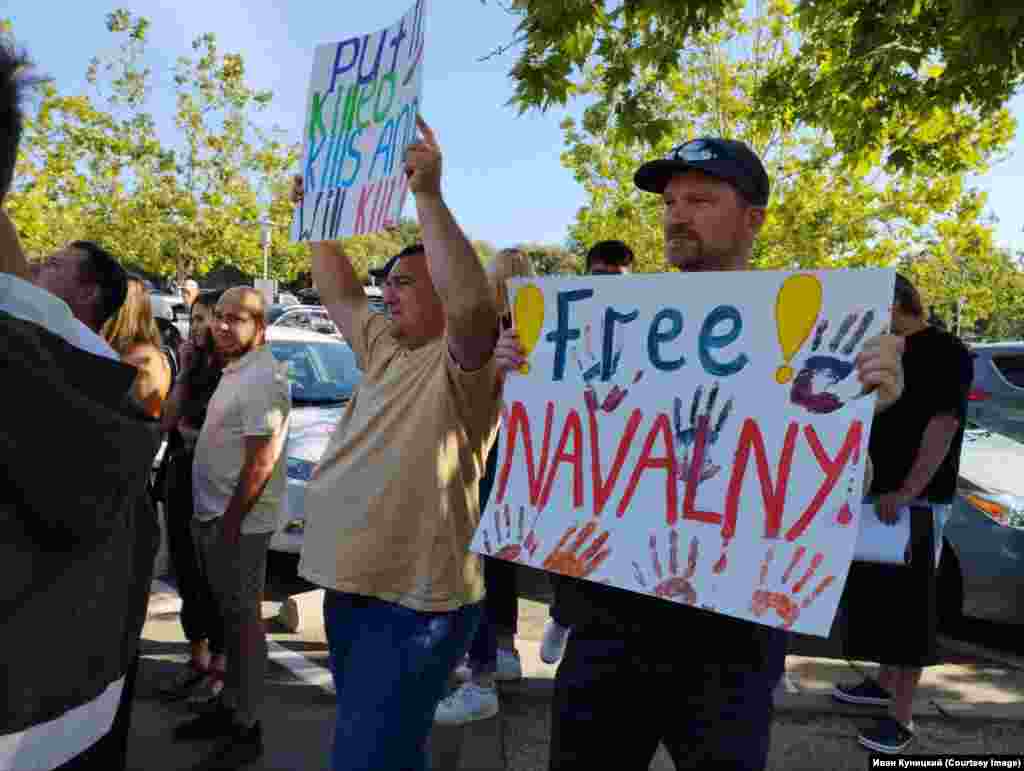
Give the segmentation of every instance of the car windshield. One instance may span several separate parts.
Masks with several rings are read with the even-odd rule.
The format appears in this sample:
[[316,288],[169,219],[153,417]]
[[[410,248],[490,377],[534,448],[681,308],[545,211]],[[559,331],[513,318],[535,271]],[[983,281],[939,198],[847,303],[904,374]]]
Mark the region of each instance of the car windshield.
[[276,359],[287,364],[293,404],[297,406],[324,406],[340,404],[350,399],[362,375],[357,366],[355,356],[350,347],[340,342],[273,341],[269,344]]

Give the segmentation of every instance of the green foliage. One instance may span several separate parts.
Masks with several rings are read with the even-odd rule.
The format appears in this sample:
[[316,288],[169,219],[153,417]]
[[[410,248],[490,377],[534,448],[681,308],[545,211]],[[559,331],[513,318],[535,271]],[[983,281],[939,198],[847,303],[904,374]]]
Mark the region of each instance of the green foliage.
[[272,100],[269,92],[257,91],[246,83],[244,60],[239,54],[221,54],[211,33],[192,41],[193,56],[179,58],[174,73],[176,135],[159,138],[150,106],[152,71],[144,65],[149,21],[121,8],[106,16],[106,28],[121,44],[115,56],[93,58],[85,75],[92,93],[65,95],[48,85],[36,110],[29,114],[9,208],[28,254],[41,257],[74,237],[101,241],[125,262],[165,276],[201,275],[216,265],[233,265],[250,274],[262,274],[263,257],[259,220],[272,220],[271,267],[276,278],[289,279],[308,263],[308,249],[288,243],[290,172],[301,150],[278,131],[267,131],[256,125],[253,117]]
[[938,128],[955,124],[971,145],[945,148],[950,157],[945,171],[918,166],[895,175],[885,172],[880,152],[843,153],[830,133],[786,119],[769,120],[755,108],[761,73],[795,62],[797,53],[785,35],[777,33],[793,24],[791,13],[780,2],[757,18],[728,13],[722,22],[691,38],[674,71],[663,77],[652,70],[634,76],[631,89],[649,96],[653,117],[676,128],[652,146],[619,129],[624,119],[604,97],[598,66],[579,83],[579,93],[595,98],[579,126],[570,119],[563,123],[567,147],[562,159],[589,197],[569,231],[578,253],[600,240],[617,237],[630,245],[637,256],[637,271],[664,271],[661,198],[635,189],[632,175],[645,160],[662,155],[677,143],[699,135],[712,134],[744,139],[761,155],[772,179],[772,195],[765,225],[755,248],[755,266],[784,269],[904,265],[934,304],[944,306],[965,296],[965,322],[994,317],[1005,306],[1021,307],[1008,287],[1020,288],[1020,270],[993,243],[992,222],[984,216],[985,197],[967,188],[967,172],[981,172],[990,158],[1004,149],[1014,123],[1003,110],[984,120],[965,110],[937,114]]
[[527,243],[519,246],[528,257],[533,268],[538,275],[554,275],[577,274],[582,272],[582,260],[578,255],[569,250],[557,245],[532,243]]
[[754,102],[760,115],[791,125],[809,125],[829,131],[839,151],[856,155],[884,150],[889,169],[901,170],[917,164],[953,171],[966,153],[969,159],[969,134],[940,117],[959,110],[975,119],[994,115],[1020,85],[1024,76],[1024,4],[986,0],[648,0],[612,3],[596,0],[515,0],[505,9],[520,16],[517,40],[523,47],[510,73],[516,87],[512,102],[521,110],[562,105],[578,94],[586,72],[622,140],[655,144],[676,133],[674,125],[661,115],[657,98],[639,83],[668,80],[679,73],[686,56],[707,32],[723,22],[734,23],[737,18],[770,15],[775,19],[751,43],[752,51],[784,41],[797,47],[793,57],[758,68]]

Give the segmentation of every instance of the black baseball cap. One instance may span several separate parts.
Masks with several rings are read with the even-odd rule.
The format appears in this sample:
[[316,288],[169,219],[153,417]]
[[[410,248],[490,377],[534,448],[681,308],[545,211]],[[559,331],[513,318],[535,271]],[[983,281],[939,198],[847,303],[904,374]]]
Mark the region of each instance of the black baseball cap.
[[769,178],[759,157],[744,142],[719,138],[705,137],[692,140],[676,147],[663,158],[645,163],[635,172],[634,181],[638,188],[653,193],[662,193],[673,174],[689,170],[697,170],[727,182],[734,186],[751,205],[758,206],[767,206],[770,189]]
[[375,279],[380,280],[386,279],[391,270],[399,259],[399,255],[394,255],[381,267],[369,269],[368,273]]
[[417,243],[403,249],[401,252],[389,258],[383,266],[376,268],[369,269],[368,272],[374,279],[381,280],[386,279],[389,274],[399,260],[404,257],[409,255],[421,253],[426,251],[422,243]]

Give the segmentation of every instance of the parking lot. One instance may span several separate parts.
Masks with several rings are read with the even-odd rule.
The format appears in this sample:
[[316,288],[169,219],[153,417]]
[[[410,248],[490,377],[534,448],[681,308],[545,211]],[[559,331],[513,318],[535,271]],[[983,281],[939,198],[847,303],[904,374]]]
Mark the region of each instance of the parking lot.
[[[334,717],[332,686],[319,604],[323,594],[294,576],[295,557],[273,555],[264,610],[270,647],[264,728],[267,755],[253,768],[280,771],[326,768]],[[929,753],[958,752],[1024,753],[1024,659],[1019,628],[975,623],[964,631],[981,635],[965,640],[944,639],[944,665],[927,671],[914,714],[921,727],[919,751]],[[547,613],[549,590],[544,574],[525,568],[520,571],[520,628],[517,642],[524,664],[524,681],[503,685],[501,718],[475,724],[471,730],[448,729],[434,733],[432,745],[436,768],[511,769],[538,771],[545,768],[549,725],[548,700],[555,669],[538,661],[539,642]],[[865,768],[866,757],[855,743],[855,726],[862,709],[834,707],[827,694],[835,680],[856,676],[855,667],[836,657],[837,637],[830,640],[796,638],[776,700],[778,713],[774,731],[771,768]],[[174,724],[191,716],[182,704],[162,704],[155,686],[188,656],[173,596],[156,592],[142,639],[142,662],[129,751],[129,768],[139,771],[179,771],[197,762],[209,745],[176,745],[169,739]],[[287,596],[297,598],[298,628],[291,632],[277,615]],[[671,769],[666,757],[658,755],[652,769]],[[998,643],[999,651],[985,644]]]

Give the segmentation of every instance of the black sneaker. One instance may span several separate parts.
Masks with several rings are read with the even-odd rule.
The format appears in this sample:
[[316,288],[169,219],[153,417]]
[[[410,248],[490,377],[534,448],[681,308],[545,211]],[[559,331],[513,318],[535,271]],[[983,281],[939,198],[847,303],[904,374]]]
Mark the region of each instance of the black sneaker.
[[890,705],[892,700],[891,694],[880,686],[876,681],[870,678],[866,678],[858,685],[839,685],[834,688],[832,694],[832,699],[846,703],[860,705],[868,705],[886,707]]
[[230,736],[235,732],[234,711],[225,705],[219,699],[215,702],[216,708],[205,714],[176,726],[174,730],[174,741],[189,741],[211,739]]
[[203,680],[206,676],[206,672],[198,668],[191,662],[184,666],[173,676],[158,686],[158,691],[163,698],[168,701],[176,701],[187,697]]
[[235,725],[231,734],[220,743],[212,753],[199,764],[194,767],[194,771],[234,771],[259,759],[263,753],[262,727],[257,721],[253,726],[247,728]]
[[860,732],[858,740],[861,745],[877,752],[892,754],[900,753],[908,747],[915,737],[911,728],[890,717],[886,716],[875,721],[871,727]]

